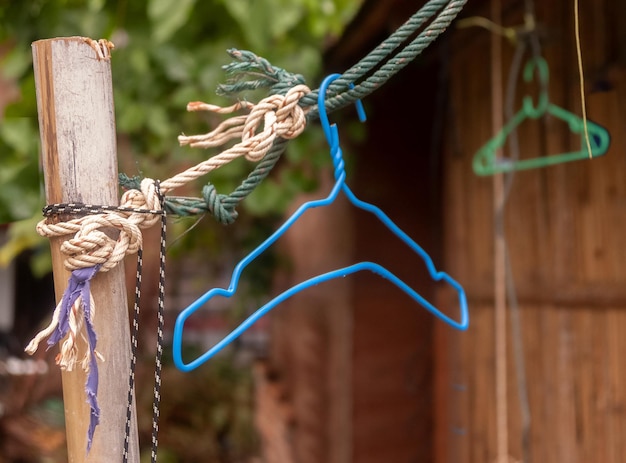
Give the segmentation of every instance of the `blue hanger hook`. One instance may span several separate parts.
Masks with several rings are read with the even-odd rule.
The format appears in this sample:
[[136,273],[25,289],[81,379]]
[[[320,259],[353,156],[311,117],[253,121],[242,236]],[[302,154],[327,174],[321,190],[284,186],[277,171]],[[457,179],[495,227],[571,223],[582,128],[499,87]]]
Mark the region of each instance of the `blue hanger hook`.
[[[326,109],[326,94],[331,83],[337,79],[341,78],[341,74],[331,74],[324,79],[320,86],[318,96],[318,112],[321,124],[327,139],[328,144],[332,146],[334,141],[338,142],[338,134],[336,124],[330,125]],[[361,99],[356,99],[355,104],[360,122],[365,122],[367,118],[364,109]],[[354,88],[354,84],[350,83],[348,88],[353,89]]]
[[[318,96],[318,112],[321,124],[328,143],[330,147],[330,152],[334,167],[334,176],[338,182],[341,178],[345,179],[345,166],[341,149],[339,145],[339,137],[336,123],[330,124],[326,108],[326,95],[329,87],[332,82],[340,78],[341,74],[331,74],[324,79],[320,86]],[[363,105],[360,99],[356,99],[355,104],[360,122],[366,122],[366,116]],[[349,87],[354,89],[354,84],[350,82]]]

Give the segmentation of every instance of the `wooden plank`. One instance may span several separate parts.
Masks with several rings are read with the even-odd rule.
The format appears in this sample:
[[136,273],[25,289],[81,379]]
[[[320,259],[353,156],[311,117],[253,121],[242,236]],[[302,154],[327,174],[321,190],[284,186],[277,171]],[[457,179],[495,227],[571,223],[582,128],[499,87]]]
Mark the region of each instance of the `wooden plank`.
[[[110,61],[99,58],[95,50],[81,36],[37,41],[33,45],[34,65],[47,203],[81,202],[106,205],[118,205],[117,169],[114,116]],[[123,447],[130,358],[130,345],[124,272],[122,265],[108,272],[99,274],[92,282],[91,289],[97,309],[94,324],[98,337],[98,349],[106,360],[99,363],[99,384],[98,399],[101,410],[100,423],[96,430],[91,451],[86,458],[86,439],[90,413],[85,397],[85,375],[82,369],[62,373],[69,462],[91,462],[120,461]],[[66,287],[69,275],[63,264],[59,239],[52,239],[51,243],[56,297],[60,299]],[[136,417],[133,412],[129,461],[138,462],[139,458]]]
[[545,445],[550,442],[552,429],[544,430],[540,424],[547,421],[546,417],[547,411],[542,401],[546,398],[546,392],[538,387],[532,387],[537,384],[538,378],[543,378],[545,351],[545,339],[542,330],[542,321],[544,309],[522,305],[520,317],[522,321],[521,327],[526,379],[524,386],[527,394],[530,417],[530,426],[528,440],[526,444],[530,461],[550,461],[545,449],[553,446]]
[[607,415],[608,425],[606,446],[608,454],[607,461],[614,462],[620,461],[626,453],[626,441],[624,437],[626,433],[626,373],[623,366],[624,358],[626,358],[626,344],[624,340],[624,333],[626,329],[626,312],[621,308],[614,308],[608,312],[606,319],[606,328],[608,349],[606,353],[608,371],[610,372],[608,380],[608,394]]

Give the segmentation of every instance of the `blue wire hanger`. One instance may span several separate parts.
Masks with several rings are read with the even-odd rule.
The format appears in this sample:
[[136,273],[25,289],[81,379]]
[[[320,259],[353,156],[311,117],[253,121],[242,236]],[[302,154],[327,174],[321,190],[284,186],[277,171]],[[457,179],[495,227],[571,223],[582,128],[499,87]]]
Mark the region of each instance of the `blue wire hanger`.
[[[325,108],[325,95],[330,83],[339,77],[338,73],[327,77],[320,86],[318,104],[320,120],[330,147],[330,151],[334,166],[335,184],[327,198],[307,202],[300,206],[288,220],[259,246],[236,265],[228,288],[213,288],[199,298],[180,313],[175,324],[173,338],[173,357],[176,367],[183,371],[191,371],[206,362],[240,336],[258,320],[279,304],[299,292],[324,282],[358,272],[368,270],[379,275],[393,283],[431,313],[451,326],[460,330],[468,329],[469,320],[466,296],[463,287],[445,272],[437,271],[430,256],[389,218],[381,209],[358,199],[345,182],[346,176],[336,124],[330,125]],[[184,324],[190,316],[216,296],[220,296],[230,298],[236,292],[241,274],[246,267],[284,234],[308,209],[330,205],[338,196],[341,191],[357,207],[372,213],[385,225],[423,259],[433,280],[446,282],[457,292],[460,311],[460,321],[455,320],[442,312],[395,275],[377,263],[369,262],[361,262],[316,276],[300,283],[281,293],[256,311],[217,344],[191,362],[185,363],[182,357],[182,347]],[[357,108],[361,121],[366,120],[361,102],[357,100]]]

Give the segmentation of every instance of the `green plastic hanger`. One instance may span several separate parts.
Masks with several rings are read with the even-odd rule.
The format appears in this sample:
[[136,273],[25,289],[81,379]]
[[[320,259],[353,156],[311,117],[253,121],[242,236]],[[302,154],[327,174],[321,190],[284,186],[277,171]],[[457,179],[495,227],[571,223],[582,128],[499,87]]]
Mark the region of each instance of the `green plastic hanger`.
[[[585,138],[583,120],[578,116],[549,102],[547,92],[549,73],[546,61],[542,58],[536,58],[529,61],[525,66],[523,76],[525,82],[530,82],[536,69],[537,69],[543,90],[540,94],[537,108],[533,104],[532,97],[526,95],[523,100],[523,106],[503,128],[476,153],[473,160],[473,170],[478,175],[491,175],[499,173],[545,167],[571,161],[589,158],[589,154]],[[546,114],[554,116],[568,123],[571,131],[581,135],[581,149],[577,151],[566,153],[526,159],[516,159],[496,158],[496,152],[505,145],[507,137],[526,119],[538,119]],[[607,130],[594,122],[587,121],[587,128],[591,150],[591,157],[599,157],[607,152],[610,142],[610,137]]]

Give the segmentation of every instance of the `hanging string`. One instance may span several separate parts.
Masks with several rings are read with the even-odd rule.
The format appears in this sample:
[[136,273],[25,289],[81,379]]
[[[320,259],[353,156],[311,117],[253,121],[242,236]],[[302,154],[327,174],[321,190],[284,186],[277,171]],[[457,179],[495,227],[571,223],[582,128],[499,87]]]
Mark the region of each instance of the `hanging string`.
[[[161,218],[159,265],[158,301],[157,349],[155,363],[152,416],[151,463],[157,463],[158,438],[160,411],[163,343],[164,317],[165,282],[165,262],[167,223],[166,213],[162,213]],[[122,461],[124,463],[129,463],[129,447],[131,428],[137,358],[138,337],[142,279],[143,259],[143,252],[141,248],[137,254],[137,263],[134,307],[131,334],[131,359],[129,375],[129,385]],[[159,183],[157,181],[156,188],[161,204],[165,201],[161,192]]]
[[589,159],[593,158],[588,130],[586,106],[584,76],[582,56],[582,51],[580,33],[579,6],[579,0],[574,0],[574,11],[575,33],[578,68],[580,80],[581,112],[582,110],[583,127],[587,149],[588,149]]
[[[520,314],[505,230],[505,206],[510,194],[514,178],[515,172],[503,175],[502,188],[498,188],[494,178],[494,232],[496,251],[495,259],[496,285],[502,285],[501,289],[496,286],[496,347],[497,431],[497,463],[513,461],[508,449],[508,406],[506,394],[507,385],[506,372],[507,368],[506,355],[506,305],[508,301],[512,334],[511,339],[517,379],[517,385],[522,423],[521,450],[523,463],[530,463],[530,434],[531,418],[528,397]],[[525,27],[519,30],[515,42],[517,46],[511,63],[506,88],[506,96],[504,104],[504,112],[509,121],[512,117],[517,84],[526,47],[530,46],[533,57],[541,56],[541,47],[537,33],[534,12],[534,4],[532,0],[525,0]],[[509,135],[509,158],[519,159],[519,141],[516,129]],[[496,91],[492,110],[498,108]],[[501,52],[496,45],[494,56]],[[500,15],[496,8],[494,15]]]
[[[496,230],[501,231],[504,244],[506,298],[510,315],[511,341],[516,374],[518,398],[521,418],[521,461],[525,463],[531,463],[531,429],[532,419],[528,394],[528,384],[526,376],[525,357],[520,308],[517,297],[510,252],[508,244],[504,225],[505,217],[505,209],[515,176],[515,170],[505,175],[505,189],[503,201],[501,207],[496,213]],[[516,49],[509,70],[504,109],[507,120],[511,120],[514,113],[514,103],[523,59],[528,46],[534,58],[540,57],[542,53],[535,16],[535,6],[533,0],[525,0],[524,5],[525,26],[518,37]],[[520,153],[519,140],[517,130],[513,130],[508,139],[509,145],[509,157],[514,160],[519,159]],[[547,93],[548,88],[541,88],[542,92]],[[542,87],[546,85],[545,81],[541,83]]]
[[133,311],[133,316],[131,328],[131,359],[129,373],[129,386],[127,398],[127,405],[122,462],[128,463],[129,459],[129,450],[131,433],[132,415],[134,399],[136,366],[137,362],[138,338],[141,295],[141,288],[143,269],[143,250],[140,248],[137,253],[136,281],[135,286],[135,297]]
[[[501,237],[504,241],[506,293],[510,318],[512,347],[517,380],[517,387],[521,418],[521,438],[522,462],[530,463],[530,432],[531,420],[525,364],[520,310],[517,299],[510,255],[505,229],[505,207],[508,200],[515,176],[515,170],[505,174],[504,196],[500,208],[496,210],[495,219],[495,233],[501,233]],[[540,56],[539,45],[536,33],[518,42],[509,70],[504,107],[506,117],[509,121],[513,117],[516,92],[524,55],[527,48],[527,43],[530,41],[534,56]],[[520,152],[519,139],[517,130],[513,130],[508,138],[509,148],[509,157],[514,160],[519,159]]]
[[[154,384],[154,391],[152,423],[152,433],[151,462],[156,463],[157,459],[159,423],[160,414],[161,386],[162,361],[163,347],[165,284],[165,262],[166,244],[167,218],[165,212],[161,217],[160,249],[159,254],[159,272],[158,295],[158,308],[157,315],[158,319],[157,330],[157,348],[155,361]],[[156,188],[160,203],[164,204],[164,197],[158,182],[157,181]]]

